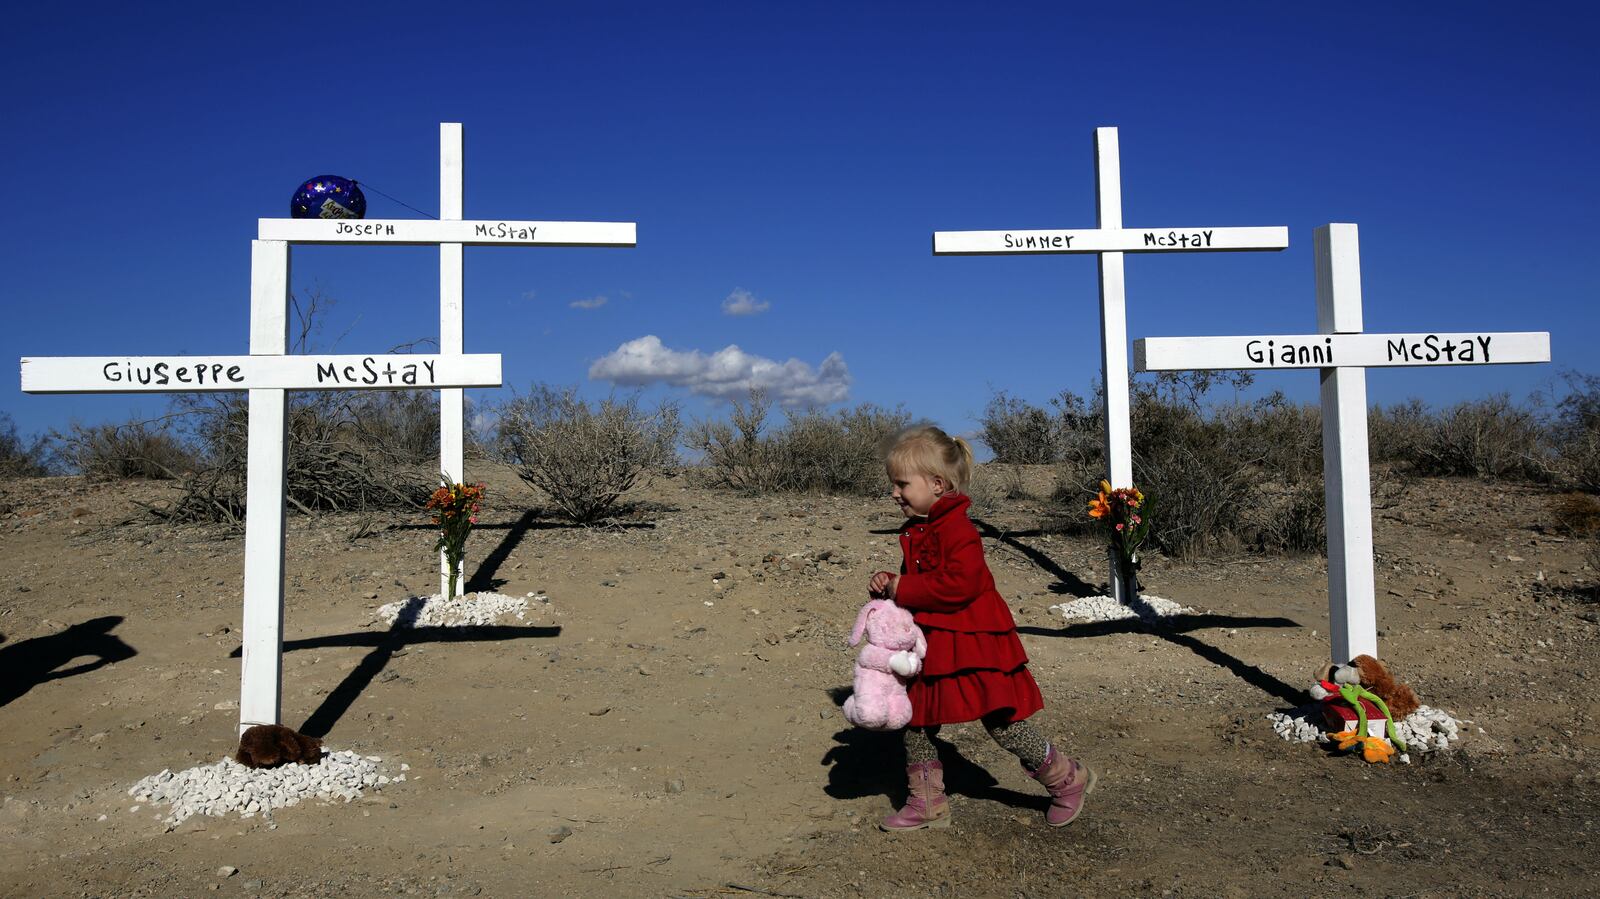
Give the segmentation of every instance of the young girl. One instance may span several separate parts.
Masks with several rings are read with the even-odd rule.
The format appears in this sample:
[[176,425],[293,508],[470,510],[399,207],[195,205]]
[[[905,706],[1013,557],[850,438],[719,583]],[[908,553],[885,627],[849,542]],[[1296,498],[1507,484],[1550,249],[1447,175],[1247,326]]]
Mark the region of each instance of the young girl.
[[1027,718],[1044,706],[1040,692],[1026,666],[1027,660],[1010,613],[985,562],[980,536],[966,514],[971,500],[961,492],[971,478],[972,453],[966,442],[932,426],[916,426],[898,434],[885,458],[894,498],[908,518],[899,535],[903,558],[900,574],[880,570],[871,577],[870,591],[912,611],[928,642],[922,672],[907,684],[913,712],[905,737],[910,798],[904,807],[882,821],[882,829],[895,831],[947,826],[951,820],[948,799],[943,790],[943,768],[932,740],[941,725],[979,720],[1000,746],[1018,757],[1028,774],[1043,784],[1053,798],[1046,816],[1049,826],[1065,826],[1077,816],[1097,776],[1080,761],[1060,755]]

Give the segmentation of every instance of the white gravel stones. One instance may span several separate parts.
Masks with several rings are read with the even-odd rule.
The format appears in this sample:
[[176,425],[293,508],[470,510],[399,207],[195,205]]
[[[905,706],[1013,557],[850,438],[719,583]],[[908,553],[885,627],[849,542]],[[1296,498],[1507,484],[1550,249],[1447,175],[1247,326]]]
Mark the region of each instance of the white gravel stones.
[[288,764],[268,769],[252,769],[225,758],[212,765],[199,766],[175,773],[167,769],[141,780],[127,791],[140,802],[170,805],[171,811],[165,822],[171,829],[196,814],[220,817],[236,812],[246,819],[260,814],[269,818],[271,811],[313,798],[350,802],[368,789],[378,789],[392,781],[404,781],[404,773],[391,777],[380,773],[378,756],[363,756],[348,750],[326,754],[318,765]]
[[485,591],[453,597],[447,600],[442,595],[414,596],[406,600],[385,604],[376,611],[376,618],[386,624],[401,628],[430,627],[461,627],[493,625],[503,616],[509,615],[524,621],[529,600],[548,603],[548,598],[541,594],[529,594],[528,598],[513,597],[498,593]]
[[1457,741],[1462,722],[1443,711],[1422,705],[1408,717],[1396,723],[1396,730],[1401,739],[1407,743],[1409,749],[1418,753],[1448,750],[1452,741]]
[[[1424,705],[1410,715],[1395,724],[1396,733],[1407,745],[1409,752],[1399,756],[1400,761],[1409,762],[1409,753],[1427,753],[1450,750],[1452,743],[1458,740],[1462,722],[1443,711]],[[1320,703],[1313,703],[1298,708],[1288,713],[1278,712],[1269,713],[1266,717],[1279,737],[1287,742],[1300,743],[1326,740]]]
[[1272,723],[1272,727],[1281,739],[1294,743],[1313,742],[1323,738],[1321,706],[1317,703],[1298,708],[1289,713],[1273,712],[1266,716]]
[[1141,595],[1135,599],[1133,605],[1125,606],[1109,596],[1095,596],[1076,599],[1072,601],[1051,606],[1051,610],[1060,612],[1064,618],[1095,622],[1139,618],[1147,620],[1181,614],[1195,613],[1194,609],[1160,597]]

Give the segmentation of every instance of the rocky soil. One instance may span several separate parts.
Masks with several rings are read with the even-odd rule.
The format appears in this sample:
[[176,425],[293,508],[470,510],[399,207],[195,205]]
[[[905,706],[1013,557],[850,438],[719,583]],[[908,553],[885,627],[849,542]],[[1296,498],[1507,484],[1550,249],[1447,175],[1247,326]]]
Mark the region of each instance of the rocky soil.
[[[379,607],[438,590],[425,517],[335,515],[289,522],[284,671],[284,721],[407,779],[249,817],[194,815],[171,827],[170,808],[128,794],[143,777],[215,764],[235,747],[243,540],[218,528],[156,525],[139,509],[170,494],[162,484],[92,485],[71,478],[0,482],[0,896],[976,896],[1579,895],[1596,893],[1599,604],[1592,541],[1558,532],[1541,490],[1457,481],[1417,481],[1380,505],[1376,525],[1381,656],[1430,704],[1466,722],[1454,750],[1382,767],[1277,738],[1266,715],[1295,707],[1328,655],[1325,566],[1319,558],[1151,560],[1145,589],[1197,610],[1155,622],[1067,622],[1049,607],[1095,592],[1104,577],[1097,547],[1040,527],[1051,511],[1038,497],[1005,502],[983,518],[989,562],[1016,616],[1048,705],[1036,720],[1103,774],[1081,820],[1060,831],[1043,826],[1043,792],[975,726],[945,729],[956,822],[947,830],[889,836],[872,825],[904,795],[897,738],[848,728],[837,711],[851,679],[847,635],[872,570],[897,565],[897,513],[889,501],[828,497],[744,497],[692,488],[681,477],[657,481],[624,523],[583,530],[538,513],[539,500],[506,471],[484,466],[492,507],[469,545],[469,589],[528,599],[526,615],[468,627],[387,625]],[[1044,496],[1049,473],[1032,471],[1029,487]]]

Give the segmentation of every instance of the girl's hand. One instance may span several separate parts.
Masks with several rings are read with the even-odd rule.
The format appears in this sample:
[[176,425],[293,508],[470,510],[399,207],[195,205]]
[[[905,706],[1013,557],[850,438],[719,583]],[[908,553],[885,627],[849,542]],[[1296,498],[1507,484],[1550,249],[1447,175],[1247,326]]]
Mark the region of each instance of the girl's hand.
[[869,592],[876,598],[885,598],[892,599],[899,576],[887,571],[879,571],[872,576],[869,585]]

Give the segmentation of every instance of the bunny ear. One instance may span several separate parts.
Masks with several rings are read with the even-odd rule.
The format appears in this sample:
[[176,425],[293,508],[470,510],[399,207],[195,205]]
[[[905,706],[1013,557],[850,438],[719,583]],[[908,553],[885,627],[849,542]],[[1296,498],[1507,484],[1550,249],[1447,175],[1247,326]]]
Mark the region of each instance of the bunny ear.
[[855,646],[860,642],[869,616],[872,612],[876,610],[877,602],[870,602],[862,607],[854,626],[850,639],[849,646]]

